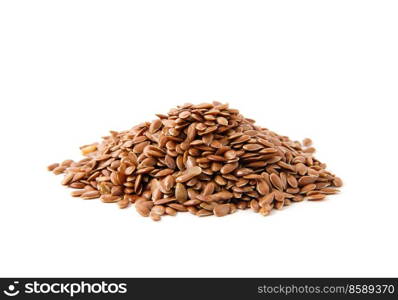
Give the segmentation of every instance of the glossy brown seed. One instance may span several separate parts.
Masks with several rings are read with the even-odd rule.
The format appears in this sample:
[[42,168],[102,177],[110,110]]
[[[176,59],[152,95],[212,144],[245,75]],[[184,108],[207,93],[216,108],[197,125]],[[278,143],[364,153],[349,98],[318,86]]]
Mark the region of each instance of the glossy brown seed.
[[110,194],[112,190],[111,191],[111,187],[110,185],[105,183],[106,182],[101,182],[97,187],[101,194]]
[[236,158],[237,156],[237,155],[236,151],[232,150],[228,150],[230,151],[226,151],[224,154],[224,156],[227,160],[231,160]]
[[259,201],[260,208],[261,207],[265,207],[263,206],[269,205],[273,202],[275,194],[275,192],[274,194],[273,192],[269,194],[260,198]]
[[226,118],[222,117],[218,117],[217,119],[217,123],[221,125],[226,126],[228,125],[228,120]]
[[335,194],[339,192],[339,190],[335,188],[322,188],[320,191],[321,193],[326,194]]
[[317,150],[313,147],[311,147],[304,149],[303,152],[308,153],[315,153],[316,151]]
[[[274,154],[278,152],[278,150],[274,148],[265,148],[267,149],[263,149],[258,152],[261,154]],[[276,162],[279,160],[277,159],[274,161]]]
[[222,175],[227,174],[228,174],[232,172],[237,168],[238,168],[239,164],[237,163],[227,163],[229,164],[225,164],[221,169],[220,171]]
[[318,182],[316,183],[317,189],[321,189],[329,187],[331,184],[330,182]]
[[283,185],[281,180],[279,176],[274,173],[273,172],[270,176],[270,180],[273,186],[278,189],[281,190],[283,189]]
[[188,196],[187,191],[184,184],[180,183],[177,183],[175,189],[175,197],[178,202],[184,202],[186,201]]
[[144,217],[148,217],[150,213],[150,209],[145,205],[141,202],[140,203],[136,203],[135,206],[137,212]]
[[284,201],[278,201],[274,203],[274,208],[279,210],[283,208],[284,207],[285,199],[282,200]]
[[202,194],[206,196],[206,195],[210,195],[213,194],[216,187],[216,184],[215,183],[211,181],[212,182],[208,182],[205,186],[203,190]]
[[250,204],[250,208],[255,212],[258,212],[260,208],[260,206],[257,200],[253,199],[252,201],[251,199],[249,206]]
[[225,190],[220,192],[210,195],[211,202],[212,201],[229,200],[230,199],[234,196],[233,195],[232,193]]
[[111,190],[111,194],[114,196],[119,196],[123,195],[123,190],[122,186],[112,186]]
[[129,200],[130,203],[134,203],[141,198],[143,198],[137,195],[133,195],[135,194],[130,195],[126,194],[128,195],[124,195],[124,198],[128,200]]
[[84,172],[78,172],[76,173],[75,173],[73,177],[72,182],[78,181],[82,179],[86,176],[86,173]]
[[259,144],[247,144],[243,146],[243,149],[247,151],[257,151],[263,148],[263,146]]
[[184,119],[186,119],[192,114],[188,111],[183,111],[179,114],[179,118]]
[[172,188],[175,184],[175,180],[174,176],[170,175],[166,177],[165,177],[162,182],[165,192],[167,192],[171,191]]
[[177,203],[169,203],[168,206],[178,211],[183,212],[187,211],[187,209],[184,205]]
[[160,129],[162,125],[162,121],[159,119],[152,121],[150,128],[149,129],[150,134],[151,133],[154,133]]
[[52,171],[55,175],[58,175],[64,172],[67,168],[63,166],[57,166],[59,167],[55,167]]
[[223,162],[226,161],[226,158],[222,157],[224,156],[212,155],[208,155],[207,158],[208,160],[213,161]]
[[333,179],[333,182],[334,186],[338,187],[342,187],[343,185],[343,181],[340,179],[342,178],[336,177]]
[[318,193],[320,194],[314,194],[307,197],[308,200],[313,201],[317,201],[322,200],[327,196],[324,194]]
[[74,190],[76,191],[72,191],[71,194],[72,197],[79,197],[87,191],[83,190]]
[[300,189],[298,188],[288,188],[287,187],[286,192],[292,194],[296,194],[300,192]]
[[154,177],[158,178],[160,177],[164,177],[174,173],[174,170],[170,169],[166,168],[168,169],[165,169],[161,170],[154,175]]
[[166,207],[165,210],[165,212],[167,215],[174,216],[177,214],[177,211],[174,209],[170,207]]
[[62,185],[66,185],[70,183],[74,177],[76,175],[72,173],[68,173],[68,175],[67,173],[62,181]]
[[231,214],[236,212],[238,208],[237,208],[236,204],[232,203],[229,203],[230,209],[230,214]]
[[235,173],[236,176],[241,177],[248,175],[254,172],[253,171],[253,170],[249,168],[239,168],[241,169],[237,169]]
[[287,176],[287,182],[292,188],[296,188],[298,187],[298,183],[296,178],[293,175],[289,174]]
[[124,198],[120,200],[117,202],[120,209],[123,209],[128,207],[130,203],[129,199],[125,197]]
[[179,183],[183,183],[188,181],[196,176],[200,175],[202,172],[202,171],[201,167],[197,166],[190,168],[185,171],[184,174],[176,178],[176,182]]
[[253,161],[255,162],[251,162],[246,165],[246,167],[253,168],[262,168],[266,166],[267,166],[268,163],[265,161]]
[[59,166],[59,163],[54,163],[50,165],[47,167],[48,172],[49,171],[52,171]]
[[187,133],[186,140],[189,142],[193,141],[196,135],[196,123],[191,123],[188,128]]
[[151,212],[150,211],[150,215],[149,215],[152,220],[156,222],[161,220],[161,216],[155,213]]
[[68,185],[70,188],[81,189],[85,187],[85,184],[82,182],[73,182]]
[[198,209],[196,207],[192,206],[188,206],[187,208],[188,212],[192,213],[190,214],[196,215],[198,211]]
[[283,202],[285,199],[285,193],[284,193],[280,191],[276,190],[273,192],[274,194],[275,201],[279,202]]
[[307,169],[307,174],[310,176],[318,176],[320,175],[319,172],[312,167]]
[[152,207],[151,212],[152,213],[153,213],[157,214],[161,216],[161,215],[165,214],[166,209],[165,208],[165,207],[160,205],[156,205]]
[[103,203],[115,203],[121,200],[121,197],[119,196],[114,196],[110,194],[106,194],[108,195],[102,195],[100,198]]
[[156,205],[162,205],[168,203],[175,202],[176,200],[176,198],[174,197],[168,197],[166,198],[162,198],[154,201],[152,202]]
[[82,148],[81,149],[82,155],[88,155],[88,154],[97,150],[97,146],[95,145],[88,145],[90,146],[86,146]]
[[214,207],[213,212],[215,216],[220,217],[224,216],[230,213],[230,205],[228,204],[219,204]]
[[197,211],[196,214],[197,216],[202,217],[209,216],[213,215],[213,212],[205,209],[201,209]]
[[249,180],[244,178],[240,178],[239,180],[235,182],[235,186],[239,188],[243,187],[249,183]]
[[238,210],[239,209],[243,209],[241,210],[247,209],[248,205],[247,201],[239,201],[237,205]]
[[300,191],[300,193],[303,193],[304,194],[308,192],[316,189],[316,184],[308,184],[304,186],[303,186]]
[[312,145],[312,140],[309,138],[305,138],[303,141],[303,145],[306,147],[308,147]]
[[241,135],[241,136],[231,142],[231,145],[234,145],[242,143],[247,141],[250,140],[251,137],[248,135]]
[[262,195],[265,195],[269,193],[269,187],[266,181],[267,180],[261,179],[259,180],[258,180],[256,188],[258,192]]
[[301,177],[298,181],[299,185],[302,186],[307,185],[313,183],[317,181],[318,177],[314,176],[305,176]]
[[210,133],[208,134],[206,134],[202,136],[202,140],[204,144],[210,146],[210,145],[213,141],[214,137],[214,135]]
[[173,170],[176,168],[176,164],[174,159],[170,155],[166,155],[165,158],[165,163],[167,167]]
[[296,202],[300,202],[304,200],[304,197],[301,195],[296,195],[291,199]]
[[183,203],[186,206],[191,206],[198,205],[203,201],[196,199],[191,199],[193,200],[188,200]]
[[261,207],[259,210],[259,213],[264,216],[266,216],[270,214],[272,208],[268,206],[264,206],[265,207]]
[[81,198],[84,199],[89,200],[87,199],[92,199],[99,198],[101,196],[100,192],[96,190],[91,190],[93,191],[87,191],[81,195]]
[[305,175],[307,173],[307,169],[306,165],[305,165],[302,163],[298,163],[296,166],[296,172],[300,175]]
[[215,177],[215,181],[218,185],[222,186],[227,184],[227,182],[222,176],[218,175]]

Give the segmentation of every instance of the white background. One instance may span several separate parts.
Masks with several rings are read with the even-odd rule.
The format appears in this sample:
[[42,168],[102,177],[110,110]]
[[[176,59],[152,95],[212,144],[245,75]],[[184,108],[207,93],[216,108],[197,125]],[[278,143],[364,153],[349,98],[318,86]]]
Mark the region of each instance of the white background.
[[[0,75],[1,127],[0,276],[398,276],[397,215],[397,178],[398,22],[398,3],[394,1],[217,1],[80,1],[0,1]],[[200,103],[213,100],[226,102],[263,126],[295,139],[312,138],[318,151],[316,156],[346,181],[342,193],[325,201],[299,203],[265,217],[247,210],[224,218],[198,218],[188,214],[163,218],[158,224],[138,215],[134,208],[119,210],[116,205],[106,205],[97,200],[85,201],[70,197],[69,191],[60,185],[61,178],[46,171],[46,165],[69,158],[80,159],[79,146],[96,141],[110,130],[125,130],[140,122],[155,119],[154,114],[186,102]]]

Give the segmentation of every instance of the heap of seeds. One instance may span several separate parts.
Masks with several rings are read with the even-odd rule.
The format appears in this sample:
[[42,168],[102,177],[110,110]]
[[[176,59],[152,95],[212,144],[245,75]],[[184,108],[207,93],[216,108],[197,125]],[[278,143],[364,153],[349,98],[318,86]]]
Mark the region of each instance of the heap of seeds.
[[263,215],[268,215],[273,208],[278,209],[306,199],[315,201],[324,199],[327,195],[337,193],[342,184],[342,180],[326,170],[326,166],[313,157],[314,150],[310,139],[305,139],[302,144],[254,124],[253,120],[245,118],[235,109],[230,109],[227,104],[213,102],[196,105],[186,104],[173,109],[166,115],[158,114],[156,120],[140,124],[127,131],[117,132],[111,131],[109,136],[104,137],[102,142],[81,147],[82,154],[87,157],[77,162],[68,159],[59,164],[52,164],[47,168],[55,174],[65,174],[62,184],[75,189],[71,196],[87,199],[99,198],[106,203],[118,203],[120,208],[125,208],[134,202],[137,212],[158,222],[163,215],[174,215],[178,212],[189,212],[198,216],[224,216],[237,210],[250,208]]

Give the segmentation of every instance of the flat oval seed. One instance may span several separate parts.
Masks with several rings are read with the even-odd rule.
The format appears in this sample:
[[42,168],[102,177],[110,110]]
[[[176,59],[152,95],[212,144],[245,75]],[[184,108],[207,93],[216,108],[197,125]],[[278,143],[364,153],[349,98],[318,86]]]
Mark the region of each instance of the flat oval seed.
[[307,196],[307,199],[311,201],[317,201],[322,200],[327,196],[324,194],[312,194],[314,195]]
[[170,207],[166,207],[165,212],[167,215],[174,216],[177,214],[177,211],[174,209]]
[[231,163],[224,165],[221,169],[221,171],[220,169],[221,174],[228,174],[235,170],[239,165],[238,163]]
[[316,184],[308,184],[304,186],[303,186],[300,191],[300,193],[306,193],[308,192],[316,189]]
[[273,172],[270,176],[270,180],[271,182],[274,186],[275,187],[280,190],[284,189],[283,188],[282,182],[279,176],[274,173]]
[[165,207],[160,205],[157,205],[153,206],[153,207],[151,211],[151,213],[154,213],[160,215],[160,216],[164,214],[165,212]]
[[162,125],[162,121],[159,119],[155,120],[151,123],[149,130],[150,133],[154,133],[160,129]]
[[336,176],[333,180],[333,182],[334,186],[338,187],[342,187],[343,186],[343,182],[341,178],[337,177]]
[[261,195],[265,195],[269,193],[269,187],[266,181],[264,180],[259,180],[257,183],[257,187],[256,185],[257,190]]
[[151,219],[154,221],[156,221],[156,222],[161,220],[161,216],[160,215],[155,213],[151,211],[150,214]]
[[175,197],[178,202],[184,202],[186,201],[188,196],[187,191],[184,185],[185,184],[179,183],[176,184],[175,193]]
[[299,185],[302,186],[316,182],[318,178],[317,176],[305,176],[301,177],[298,181]]
[[47,167],[48,172],[49,171],[52,171],[59,166],[59,163],[55,163],[50,165]]
[[198,166],[197,166],[190,168],[185,171],[184,174],[176,178],[176,182],[179,183],[181,183],[186,182],[195,177],[201,174],[202,172],[202,168]]
[[135,207],[137,212],[141,215],[145,217],[148,217],[150,213],[150,209],[145,205],[140,202],[141,203],[136,203]]
[[293,175],[289,174],[287,176],[287,183],[293,188],[297,188],[298,184],[297,180],[296,179]]
[[179,114],[179,118],[184,119],[190,118],[188,117],[192,114],[188,111],[184,111]]
[[230,213],[230,205],[228,204],[219,204],[221,205],[216,205],[213,210],[214,215],[218,217],[221,217],[226,215]]
[[88,200],[88,199],[92,199],[99,198],[101,196],[100,192],[96,190],[91,190],[93,191],[88,191],[82,194],[81,197],[82,198]]
[[222,117],[218,117],[217,119],[217,123],[221,125],[226,126],[228,125],[228,120],[226,118]]
[[263,148],[263,146],[259,144],[247,144],[243,146],[243,149],[247,151],[255,151],[259,150]]
[[236,151],[232,150],[228,150],[230,151],[226,151],[224,154],[224,156],[227,160],[231,160],[236,158],[237,156]]

